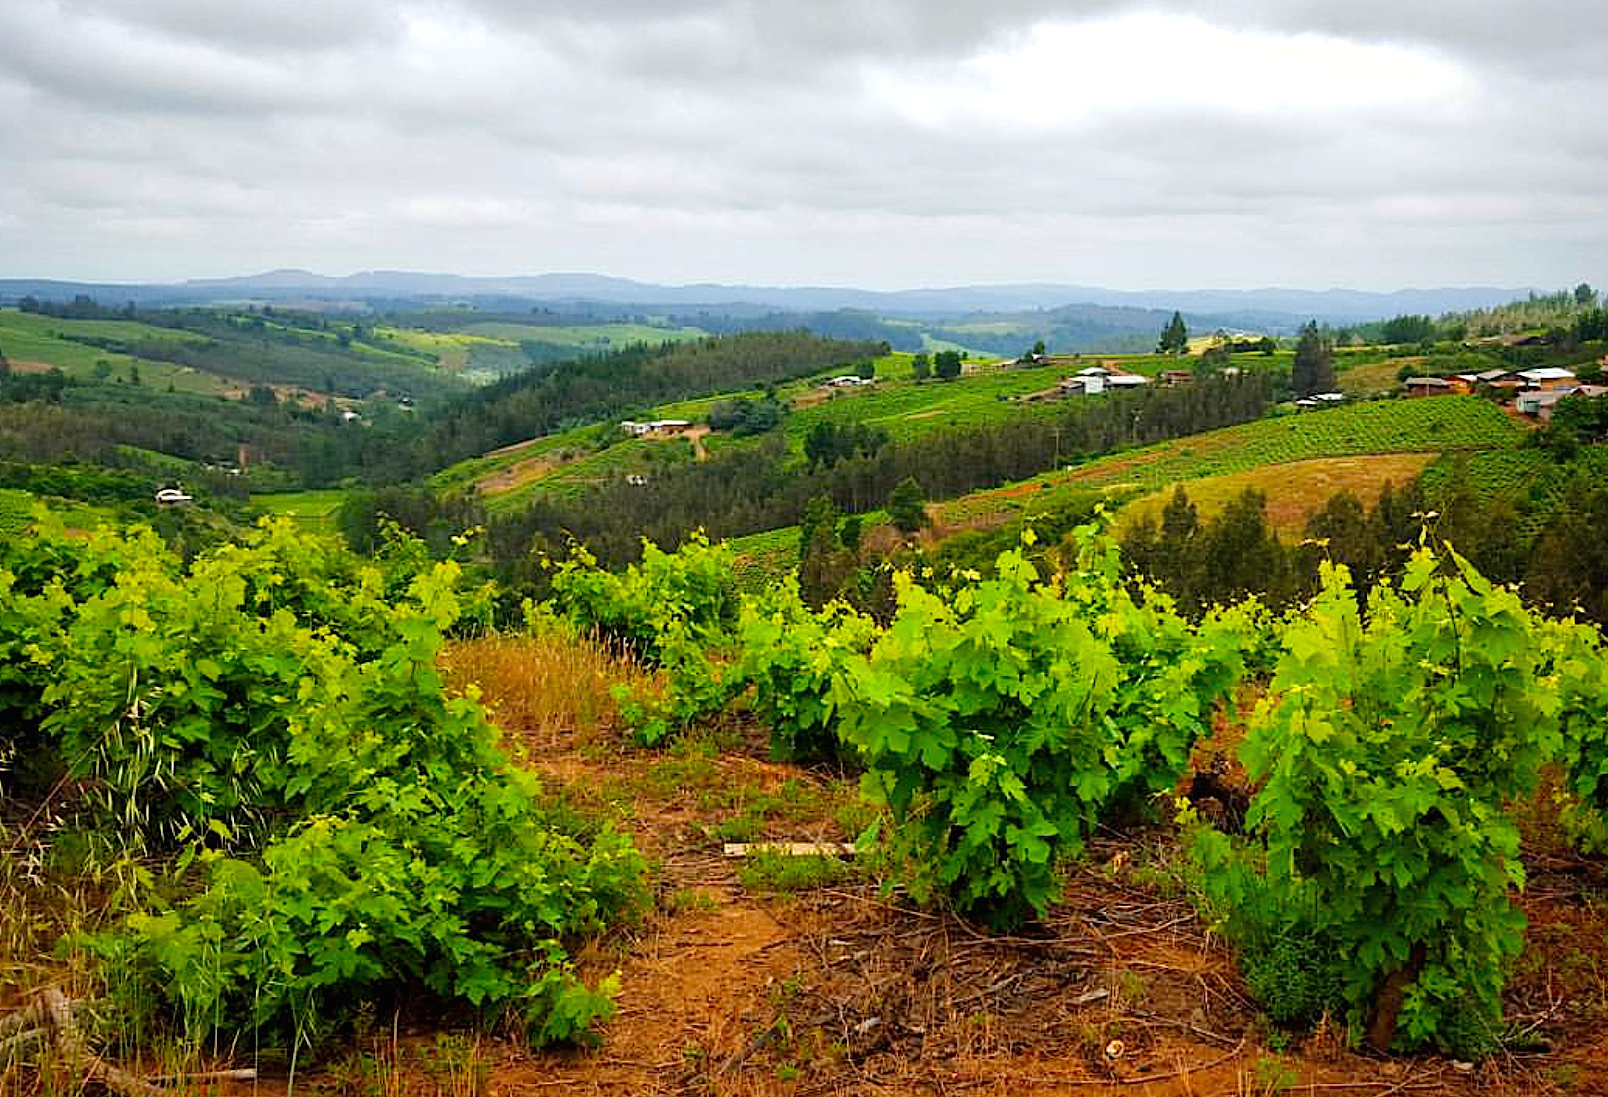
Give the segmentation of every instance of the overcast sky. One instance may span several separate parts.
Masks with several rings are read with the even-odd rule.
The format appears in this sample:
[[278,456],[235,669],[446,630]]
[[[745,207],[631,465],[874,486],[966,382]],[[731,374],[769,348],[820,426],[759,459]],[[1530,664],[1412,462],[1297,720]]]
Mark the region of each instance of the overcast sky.
[[654,280],[908,287],[1040,280],[1129,288],[1495,285],[1555,287],[1608,280],[1608,4],[1597,0],[1061,0],[0,0],[0,276],[165,281],[299,266],[330,274],[385,268],[491,275],[584,271]]

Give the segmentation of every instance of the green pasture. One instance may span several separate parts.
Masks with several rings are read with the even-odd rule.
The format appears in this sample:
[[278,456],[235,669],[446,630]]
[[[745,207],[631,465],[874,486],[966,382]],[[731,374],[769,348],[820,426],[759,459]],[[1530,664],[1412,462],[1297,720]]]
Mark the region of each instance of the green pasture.
[[134,341],[144,340],[175,345],[208,341],[203,336],[129,321],[68,320],[0,308],[0,349],[11,362],[21,364],[37,363],[56,368],[71,377],[92,382],[104,372],[106,382],[132,382],[136,373],[142,386],[163,391],[171,385],[175,391],[212,395],[224,392],[226,387],[218,377],[170,362],[128,355],[73,341],[72,337]]
[[518,350],[517,342],[461,332],[440,332],[378,325],[374,330],[375,339],[395,343],[402,347],[434,356],[438,367],[453,373],[461,373],[469,368],[472,351],[478,346],[496,347],[514,351]]
[[335,532],[337,514],[348,493],[340,488],[314,491],[252,494],[251,504],[272,516],[289,518],[304,529],[320,532]]
[[488,322],[468,325],[462,330],[464,334],[513,343],[527,341],[586,350],[613,350],[640,343],[655,345],[668,341],[692,341],[706,337],[707,333],[700,329],[689,327],[660,327],[642,324],[614,324],[551,326]]

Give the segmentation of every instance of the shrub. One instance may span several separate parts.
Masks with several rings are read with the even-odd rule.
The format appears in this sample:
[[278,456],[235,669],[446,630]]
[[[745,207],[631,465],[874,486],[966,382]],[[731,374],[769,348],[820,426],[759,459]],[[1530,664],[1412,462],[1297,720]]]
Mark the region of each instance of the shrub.
[[[187,568],[145,533],[99,535],[77,546],[46,529],[6,556],[29,566],[0,569],[0,590],[19,594],[0,615],[0,642],[28,655],[5,683],[11,696],[41,712],[39,749],[54,751],[85,795],[80,812],[155,861],[122,896],[124,920],[91,940],[124,1004],[173,1019],[193,1041],[216,1029],[255,1025],[292,1040],[305,1038],[313,1018],[328,1026],[349,1020],[360,999],[417,990],[491,1014],[522,1013],[533,1039],[568,1038],[607,1004],[570,975],[566,942],[631,913],[642,901],[643,860],[623,837],[544,807],[535,779],[513,769],[475,698],[448,699],[435,666],[443,635],[462,612],[456,563],[430,565],[390,599],[384,574],[325,543],[270,526],[242,546],[203,555]],[[49,636],[35,626],[54,613]]]

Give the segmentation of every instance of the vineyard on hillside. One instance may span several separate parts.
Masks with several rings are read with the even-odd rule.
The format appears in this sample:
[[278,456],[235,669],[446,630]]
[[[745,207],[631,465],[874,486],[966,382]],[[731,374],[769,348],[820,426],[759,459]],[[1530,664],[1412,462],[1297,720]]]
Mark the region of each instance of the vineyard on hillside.
[[[609,1041],[641,967],[599,959],[629,945],[620,928],[713,906],[637,813],[653,798],[691,798],[693,850],[808,824],[811,850],[852,838],[855,864],[762,849],[735,869],[743,893],[855,898],[899,919],[948,925],[992,956],[1055,936],[1102,876],[1165,906],[1170,925],[1211,926],[1233,950],[1226,985],[1262,1017],[1259,1037],[1240,1006],[1236,1048],[1325,1030],[1382,1055],[1433,1052],[1484,1063],[1550,1020],[1508,993],[1529,983],[1521,829],[1546,802],[1558,833],[1586,852],[1603,849],[1608,828],[1608,649],[1596,626],[1541,616],[1451,553],[1421,546],[1400,578],[1359,599],[1344,568],[1326,566],[1319,596],[1282,617],[1250,601],[1185,618],[1166,595],[1124,573],[1116,543],[1093,524],[1042,548],[1029,533],[983,574],[897,574],[889,613],[876,619],[840,603],[811,609],[791,579],[740,593],[731,548],[697,539],[612,574],[581,552],[556,565],[550,601],[526,603],[522,634],[486,636],[491,594],[395,532],[371,562],[281,522],[184,562],[145,531],[76,537],[44,519],[0,553],[0,700],[6,796],[37,809],[5,823],[11,843],[32,843],[52,869],[13,867],[0,892],[9,910],[29,910],[31,871],[140,865],[108,905],[83,909],[66,977],[98,1013],[88,1038],[110,1050],[159,1042],[187,1062],[220,1045],[279,1048],[292,1062],[371,1024],[375,1010],[422,1010],[539,1044]],[[788,1001],[831,1001],[831,963],[767,1006],[786,1024],[749,1051],[720,1044],[734,1086],[750,1057],[833,1087],[876,1069],[873,1016],[945,1028],[968,1013],[952,1003],[927,1023],[892,1001],[794,1013]],[[598,738],[543,783],[530,772],[540,741],[506,737],[487,715],[475,677],[518,673],[527,692],[580,688],[602,698],[652,775],[625,789],[596,777]],[[1084,1085],[1096,1069],[1115,1079],[1130,1039],[1142,1078],[1162,1074],[1138,974],[1072,991],[1013,959],[1010,985],[1063,1012],[1113,998],[1096,1039],[1050,1025]],[[31,916],[0,958],[0,994],[29,992],[34,963],[20,948],[51,949],[50,920]],[[759,762],[713,758],[698,744],[760,734],[772,760],[762,787],[730,783]],[[482,636],[483,665],[448,653],[448,635]],[[1142,874],[1112,842],[1161,843]],[[551,662],[499,673],[493,660],[540,649]],[[960,1000],[1000,1001],[997,974]],[[817,801],[829,773],[842,783],[830,810]],[[596,699],[567,702],[598,722]],[[1184,1027],[1214,1034],[1207,1016]]]

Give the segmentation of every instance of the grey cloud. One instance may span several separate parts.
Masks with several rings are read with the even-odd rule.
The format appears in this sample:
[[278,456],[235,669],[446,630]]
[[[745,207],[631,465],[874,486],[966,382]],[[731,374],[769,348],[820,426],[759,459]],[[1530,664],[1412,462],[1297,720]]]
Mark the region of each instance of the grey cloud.
[[[865,278],[887,284],[1029,277],[1140,282],[1488,280],[1519,284],[1601,250],[1608,137],[1584,104],[1600,101],[1608,80],[1576,55],[1601,43],[1607,15],[1559,1],[1399,4],[1256,0],[1123,2],[840,0],[782,5],[754,0],[516,2],[512,0],[326,0],[315,8],[276,0],[3,0],[0,6],[0,251],[20,274],[117,275],[95,264],[148,263],[150,275],[216,274],[276,265],[526,271],[564,266],[659,278],[795,281]],[[1310,110],[1202,96],[1140,97],[1145,71],[1108,84],[1063,74],[1075,109],[1024,125],[1005,99],[972,101],[967,62],[986,50],[1007,50],[1040,23],[1142,11],[1191,14],[1214,26],[1424,47],[1470,79],[1439,98],[1335,97]],[[958,108],[917,120],[883,94],[884,84],[916,76],[949,91]],[[1550,44],[1518,31],[1570,17]],[[1578,222],[1575,241],[1556,226]]]
[[50,3],[59,18],[70,15],[89,16],[139,32],[153,33],[173,39],[226,47],[243,53],[328,52],[395,38],[401,29],[400,8],[383,0],[324,0],[314,3],[279,0],[223,0],[200,4],[189,0],[80,0],[72,5]]

